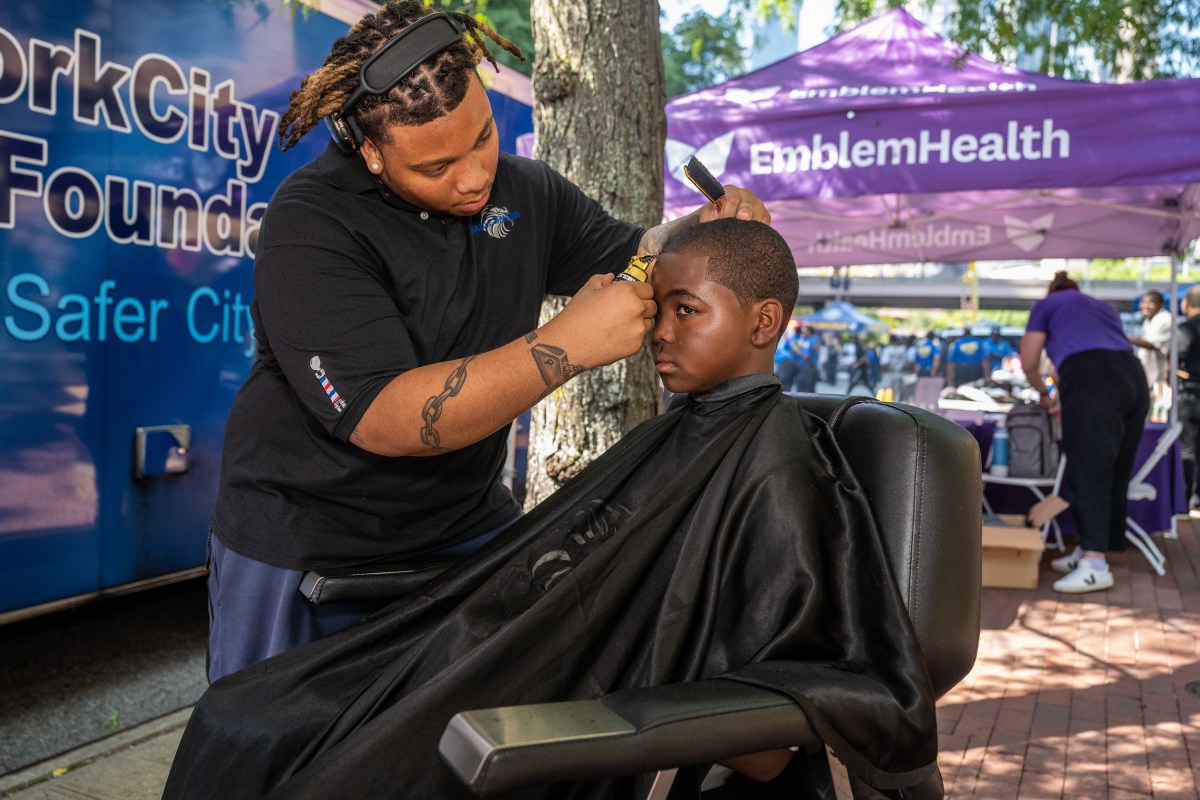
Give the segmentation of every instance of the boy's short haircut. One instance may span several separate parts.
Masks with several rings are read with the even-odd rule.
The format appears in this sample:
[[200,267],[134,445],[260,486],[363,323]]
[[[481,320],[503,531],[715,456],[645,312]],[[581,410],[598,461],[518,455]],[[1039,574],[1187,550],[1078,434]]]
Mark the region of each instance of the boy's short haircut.
[[770,298],[778,300],[787,314],[791,314],[798,297],[798,277],[795,262],[789,245],[779,233],[764,223],[733,218],[725,218],[684,227],[669,237],[661,252],[708,256],[707,280],[729,287],[742,305]]

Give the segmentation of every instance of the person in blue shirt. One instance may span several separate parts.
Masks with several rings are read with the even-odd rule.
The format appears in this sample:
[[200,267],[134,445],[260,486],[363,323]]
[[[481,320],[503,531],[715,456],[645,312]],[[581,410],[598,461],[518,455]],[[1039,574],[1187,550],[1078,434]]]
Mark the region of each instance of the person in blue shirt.
[[785,392],[815,393],[819,374],[817,365],[820,353],[820,340],[811,326],[806,325],[797,330],[794,319],[780,340],[774,356],[775,374],[779,379]]
[[821,356],[819,361],[823,382],[836,385],[841,355],[841,346],[835,333],[825,332],[821,347]]
[[792,391],[797,379],[797,372],[799,368],[797,352],[795,346],[799,338],[797,331],[797,322],[793,319],[789,323],[779,341],[774,354],[774,374],[779,378],[783,391]]
[[968,331],[950,345],[946,358],[946,385],[953,386],[974,382],[984,377],[984,346],[982,341]]
[[821,350],[821,340],[816,334],[815,329],[807,324],[801,327],[800,336],[793,342],[793,348],[796,355],[797,370],[792,390],[796,392],[810,393],[815,392],[819,374],[818,364]]
[[941,363],[941,349],[935,341],[931,332],[922,336],[912,349],[910,360],[916,370],[918,377],[929,377],[938,375]]
[[984,363],[984,375],[989,377],[993,371],[1001,367],[1004,360],[1014,352],[1012,345],[1006,340],[1002,338],[1000,328],[994,326],[991,330],[989,337],[983,341]]

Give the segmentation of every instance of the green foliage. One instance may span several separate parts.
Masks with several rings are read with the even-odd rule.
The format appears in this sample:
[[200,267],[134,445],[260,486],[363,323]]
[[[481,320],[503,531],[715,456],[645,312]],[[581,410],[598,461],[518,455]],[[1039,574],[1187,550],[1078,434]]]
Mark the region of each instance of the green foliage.
[[[422,0],[426,6],[440,10],[470,13],[477,19],[494,28],[501,36],[510,40],[520,49],[525,58],[524,62],[493,44],[491,49],[498,62],[527,76],[531,76],[534,53],[534,44],[531,30],[530,11],[530,0]],[[284,5],[300,2],[300,0],[280,0]],[[220,2],[249,2],[252,0],[216,0]],[[320,0],[308,0],[319,7]],[[378,5],[383,5],[382,0],[375,0]]]
[[[1200,75],[1200,0],[951,0],[947,5],[944,34],[967,50],[1001,63],[1012,64],[1020,57],[1032,57],[1034,70],[1059,77],[1124,80]],[[793,29],[803,0],[730,0],[728,12],[716,18],[699,11],[687,15],[673,31],[662,33],[668,97],[740,76],[746,60],[736,37],[744,14],[752,13],[762,20],[774,18],[788,30]],[[471,11],[518,45],[526,56],[524,63],[505,53],[497,53],[498,61],[530,76],[534,49],[529,20],[529,0],[425,0],[427,5]],[[892,7],[933,9],[938,0],[836,0],[834,30],[843,31]],[[214,0],[226,4],[261,4],[262,0]],[[297,0],[278,0],[286,6]],[[1098,66],[1101,75],[1094,75],[1093,65]]]
[[664,67],[667,97],[671,97],[726,81],[743,73],[745,69],[745,58],[743,49],[737,39],[742,22],[741,14],[732,7],[716,18],[700,10],[684,15],[672,32],[662,32]]
[[729,8],[751,13],[761,21],[774,20],[787,31],[794,31],[803,0],[729,0]]
[[523,61],[497,47],[491,48],[498,62],[527,76],[531,76],[534,57],[534,43],[531,29],[530,12],[530,0],[480,0],[477,16],[490,25],[502,36],[512,41],[521,51],[526,59]]
[[[1034,71],[1062,77],[1128,80],[1195,75],[1200,69],[1200,0],[954,0],[949,4],[944,34],[968,50],[1000,63],[1014,63],[1018,57],[1032,57]],[[871,0],[837,0],[837,28],[842,31],[893,6],[932,6],[932,0],[887,0],[886,4]],[[1092,63],[1099,67],[1101,75],[1093,75]]]
[[1166,282],[1170,280],[1171,264],[1169,260],[1164,258],[1146,259],[1142,258],[1108,259],[1090,259],[1085,272],[1074,271],[1071,276],[1078,281],[1088,280],[1093,281],[1131,281]]
[[1003,326],[1024,327],[1028,321],[1029,311],[1012,309],[984,309],[976,313],[957,309],[916,308],[912,309],[880,308],[865,307],[860,310],[888,324],[891,330],[916,334],[948,328],[961,328],[978,323],[983,318]]

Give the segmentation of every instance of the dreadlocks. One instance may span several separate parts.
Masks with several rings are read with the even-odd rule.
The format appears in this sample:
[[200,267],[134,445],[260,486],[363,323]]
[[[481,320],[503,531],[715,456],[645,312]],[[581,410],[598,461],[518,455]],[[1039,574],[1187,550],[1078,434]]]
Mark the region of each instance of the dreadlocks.
[[[367,95],[355,106],[354,115],[363,134],[380,144],[390,144],[389,127],[393,125],[421,125],[453,111],[464,98],[475,67],[485,58],[498,70],[497,63],[483,36],[523,60],[523,55],[514,44],[468,14],[448,12],[464,25],[469,36],[439,52],[423,63],[384,96]],[[417,0],[393,0],[354,25],[347,34],[336,41],[322,66],[303,80],[300,87],[291,94],[289,107],[280,121],[279,141],[282,151],[292,147],[325,116],[337,111],[357,87],[361,64],[395,35],[420,17],[433,12]]]

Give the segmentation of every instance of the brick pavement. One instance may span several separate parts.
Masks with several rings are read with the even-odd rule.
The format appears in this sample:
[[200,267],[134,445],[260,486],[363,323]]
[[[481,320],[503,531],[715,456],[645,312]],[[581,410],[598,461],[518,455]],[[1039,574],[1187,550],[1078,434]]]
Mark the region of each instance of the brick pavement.
[[[1187,689],[1200,682],[1200,521],[1183,521],[1176,541],[1156,537],[1167,558],[1166,577],[1157,577],[1134,548],[1112,560],[1117,582],[1113,590],[1087,595],[1058,595],[1049,588],[1056,576],[1047,566],[1055,551],[1044,555],[1038,590],[984,589],[980,648],[974,670],[939,703],[940,762],[949,798],[1000,800],[1195,800],[1200,797],[1200,696]],[[131,741],[103,740],[94,752],[76,751],[0,781],[0,796],[20,800],[151,800],[158,797],[188,710],[156,722],[156,729],[128,731]],[[72,768],[61,778],[46,780],[58,765]]]
[[1158,577],[1134,547],[1109,559],[1117,584],[1109,591],[1080,595],[1059,595],[1049,587],[1058,576],[1047,565],[1058,551],[1044,553],[1038,590],[984,589],[980,648],[974,670],[938,704],[941,766],[949,798],[1112,800],[1200,799],[1200,521],[1182,520],[1177,540],[1155,537],[1167,558],[1166,576]]

